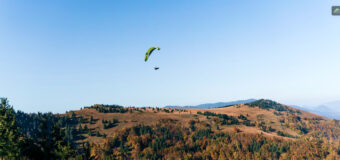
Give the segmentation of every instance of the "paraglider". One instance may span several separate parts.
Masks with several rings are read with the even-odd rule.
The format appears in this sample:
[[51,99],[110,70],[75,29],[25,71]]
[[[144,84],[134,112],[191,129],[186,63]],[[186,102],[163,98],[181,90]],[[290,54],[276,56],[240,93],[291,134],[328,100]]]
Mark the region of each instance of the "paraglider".
[[[154,50],[158,49],[156,50],[160,50],[160,47],[152,47],[148,49],[145,55],[145,60],[144,58],[145,62],[147,62],[149,58],[154,51]],[[160,68],[156,66],[155,65],[154,70],[158,70]]]
[[154,50],[156,49],[160,50],[160,47],[152,47],[150,48],[149,48],[145,55],[145,62],[148,60]]

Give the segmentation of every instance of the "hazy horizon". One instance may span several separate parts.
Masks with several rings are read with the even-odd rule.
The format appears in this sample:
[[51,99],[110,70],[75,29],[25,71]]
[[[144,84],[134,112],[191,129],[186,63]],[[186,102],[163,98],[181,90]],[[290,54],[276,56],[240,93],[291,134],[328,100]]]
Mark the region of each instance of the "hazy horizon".
[[[28,112],[62,112],[94,104],[117,104],[127,106],[146,106],[191,105],[249,99],[270,99],[287,105],[315,106],[340,100],[340,70],[339,29],[340,24],[339,17],[331,16],[330,6],[337,2],[313,0],[295,1],[291,0],[279,2],[275,1],[180,1],[172,0],[156,1],[152,0],[140,1],[71,1],[67,0],[53,1],[37,0],[33,2],[20,0],[16,1],[0,1],[0,54],[2,74],[0,81],[0,97],[7,97],[16,110]],[[159,46],[162,50],[153,54],[148,62],[144,62],[144,54],[150,46]],[[160,67],[159,71],[152,70],[155,65]]]

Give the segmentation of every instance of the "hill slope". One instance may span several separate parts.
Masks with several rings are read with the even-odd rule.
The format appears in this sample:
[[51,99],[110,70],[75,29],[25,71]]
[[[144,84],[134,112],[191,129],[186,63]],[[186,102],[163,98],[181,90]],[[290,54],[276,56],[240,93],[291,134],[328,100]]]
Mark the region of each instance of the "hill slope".
[[[196,158],[200,157],[204,159],[222,156],[216,148],[223,149],[224,139],[228,136],[232,145],[226,148],[234,147],[239,143],[244,145],[247,148],[239,148],[233,151],[241,154],[237,156],[232,153],[224,153],[223,156],[235,159],[239,158],[254,159],[258,158],[256,152],[266,152],[261,158],[266,158],[270,157],[274,159],[287,157],[294,158],[304,158],[308,159],[312,155],[317,159],[322,159],[332,157],[339,157],[339,147],[340,125],[339,121],[332,120],[268,100],[258,100],[253,102],[220,108],[208,109],[181,109],[147,108],[124,108],[116,106],[95,105],[78,111],[70,112],[61,116],[71,116],[72,113],[79,119],[85,119],[88,121],[77,125],[76,128],[83,127],[89,128],[88,131],[81,134],[84,138],[78,141],[78,143],[89,141],[96,150],[101,150],[101,152],[109,152],[108,156],[116,157],[122,154],[121,149],[126,147],[126,157],[162,158],[189,157]],[[266,148],[274,145],[278,147],[271,152]],[[218,152],[212,153],[205,151],[211,149]],[[106,155],[96,153],[101,159]],[[258,148],[248,148],[256,144]],[[203,149],[189,148],[196,146]],[[217,140],[220,138],[213,136],[219,136],[223,139]],[[327,151],[320,146],[326,147]],[[213,145],[215,142],[217,146]]]
[[[160,108],[128,108],[115,105],[95,105],[76,111],[69,112],[65,114],[55,115],[58,120],[64,122],[66,130],[73,133],[71,140],[76,147],[80,149],[85,142],[90,142],[90,156],[94,159],[125,159],[129,158],[138,159],[253,159],[315,159],[340,158],[340,146],[339,142],[340,130],[340,121],[333,120],[300,110],[268,100],[261,99],[249,103],[210,109],[182,109]],[[25,128],[32,126],[22,123],[20,127]]]

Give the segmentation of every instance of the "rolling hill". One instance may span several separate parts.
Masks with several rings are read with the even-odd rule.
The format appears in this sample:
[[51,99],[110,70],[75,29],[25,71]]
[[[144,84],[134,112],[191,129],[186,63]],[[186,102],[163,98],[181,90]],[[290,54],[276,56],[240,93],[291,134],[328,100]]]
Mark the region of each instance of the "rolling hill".
[[171,159],[335,159],[340,158],[340,121],[330,119],[269,100],[262,99],[241,104],[230,105],[225,107],[207,109],[159,108],[129,108],[116,105],[103,105],[99,104],[62,114],[52,115],[17,113],[18,124],[22,131],[31,137],[36,137],[35,132],[39,132],[39,116],[51,122],[60,123],[65,133],[65,138],[76,150],[73,156],[77,156],[86,159]]

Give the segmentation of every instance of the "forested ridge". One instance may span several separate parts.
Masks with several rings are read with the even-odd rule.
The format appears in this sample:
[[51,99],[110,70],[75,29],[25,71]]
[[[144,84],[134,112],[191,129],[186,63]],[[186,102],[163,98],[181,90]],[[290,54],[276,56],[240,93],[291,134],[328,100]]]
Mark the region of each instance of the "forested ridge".
[[340,121],[329,119],[308,113],[270,100],[259,100],[251,103],[215,109],[187,109],[122,107],[118,105],[96,105],[85,107],[77,111],[70,111],[64,114],[40,113],[29,114],[19,111],[15,111],[6,98],[2,98],[0,112],[0,159],[7,159],[340,159]]

